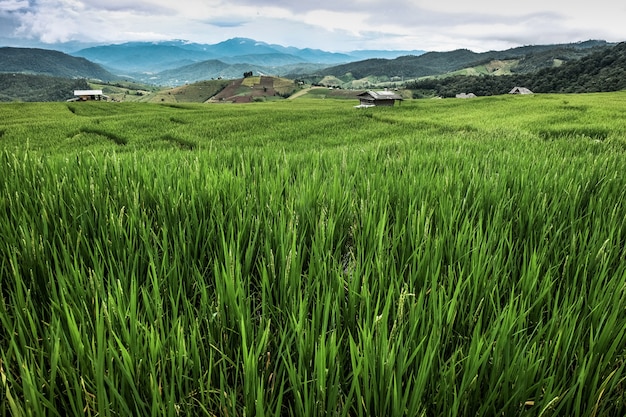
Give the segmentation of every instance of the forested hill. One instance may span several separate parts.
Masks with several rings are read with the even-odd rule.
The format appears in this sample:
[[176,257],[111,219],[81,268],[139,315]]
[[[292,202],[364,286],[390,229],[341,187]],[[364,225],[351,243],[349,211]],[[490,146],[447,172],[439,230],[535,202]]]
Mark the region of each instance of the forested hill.
[[559,67],[542,69],[533,73],[495,76],[482,75],[478,76],[458,76],[427,79],[407,84],[407,88],[414,90],[414,96],[432,96],[453,97],[459,93],[467,93],[471,92],[477,95],[495,95],[508,93],[514,86],[524,86],[537,93],[573,93],[617,91],[626,89],[626,42],[607,48],[603,48],[580,59],[568,62]]
[[468,64],[477,60],[479,55],[471,51],[464,49],[448,52],[429,52],[419,56],[404,56],[393,59],[370,59],[362,61],[340,65],[325,69],[319,72],[322,75],[331,75],[337,77],[341,77],[348,73],[357,79],[373,76],[390,76],[417,77],[440,74],[462,68]]
[[90,89],[89,84],[83,79],[71,79],[36,75],[18,74],[0,74],[0,102],[9,102],[13,101],[34,102],[64,101],[74,96],[74,90],[85,89]]
[[321,76],[331,75],[337,77],[341,77],[349,73],[354,78],[358,79],[373,76],[398,76],[406,78],[415,78],[438,75],[486,64],[495,60],[502,60],[515,61],[511,70],[520,73],[534,72],[542,68],[555,66],[555,59],[560,63],[579,59],[596,51],[609,49],[612,45],[604,41],[587,41],[568,44],[526,46],[500,51],[493,51],[478,53],[463,49],[447,52],[430,52],[417,56],[404,56],[393,59],[371,59],[332,67],[319,71]]
[[33,48],[22,48],[2,47],[0,50],[0,73],[14,73],[43,75],[67,78],[82,78],[97,79],[105,81],[111,81],[119,78],[107,71],[99,65],[82,58],[74,57],[58,51]]

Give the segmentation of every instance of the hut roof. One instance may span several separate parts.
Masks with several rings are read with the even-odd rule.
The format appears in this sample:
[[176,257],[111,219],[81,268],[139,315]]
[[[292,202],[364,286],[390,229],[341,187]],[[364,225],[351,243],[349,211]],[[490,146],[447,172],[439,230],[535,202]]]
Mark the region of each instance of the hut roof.
[[74,95],[77,96],[86,96],[99,95],[103,95],[103,90],[74,90]]
[[476,98],[476,95],[473,93],[458,93],[460,94],[456,94],[456,98]]
[[533,94],[533,93],[530,89],[523,87],[515,87],[508,93],[511,94]]
[[367,98],[369,97],[373,100],[404,100],[401,96],[390,91],[370,91],[365,92],[358,95],[358,97]]

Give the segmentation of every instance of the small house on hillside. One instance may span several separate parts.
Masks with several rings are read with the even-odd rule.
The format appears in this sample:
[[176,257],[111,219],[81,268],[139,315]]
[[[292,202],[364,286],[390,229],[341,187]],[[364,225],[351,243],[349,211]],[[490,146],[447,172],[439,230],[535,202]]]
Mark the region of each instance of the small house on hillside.
[[533,94],[533,93],[530,89],[523,87],[515,87],[508,93],[511,94]]
[[68,101],[91,101],[93,100],[98,101],[102,100],[104,101],[108,100],[108,96],[104,95],[102,90],[74,90],[74,98],[67,100]]
[[401,101],[404,99],[399,95],[390,91],[368,91],[358,95],[360,102],[359,106],[354,106],[358,108],[363,108],[377,106],[394,106],[396,101]]

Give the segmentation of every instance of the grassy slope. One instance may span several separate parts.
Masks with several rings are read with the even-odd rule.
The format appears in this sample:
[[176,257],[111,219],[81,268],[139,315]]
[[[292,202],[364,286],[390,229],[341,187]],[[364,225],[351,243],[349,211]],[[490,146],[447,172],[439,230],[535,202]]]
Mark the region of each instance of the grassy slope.
[[626,411],[626,286],[626,206],[624,93],[585,95],[506,96],[460,100],[407,101],[398,107],[355,110],[347,101],[306,99],[239,106],[125,103],[15,104],[1,105],[0,138],[0,289],[0,415],[67,413],[71,415],[381,415],[624,415]]
[[144,101],[155,103],[162,102],[191,103],[203,103],[224,89],[228,85],[229,81],[225,80],[209,80],[168,89],[161,90],[156,93],[146,97]]

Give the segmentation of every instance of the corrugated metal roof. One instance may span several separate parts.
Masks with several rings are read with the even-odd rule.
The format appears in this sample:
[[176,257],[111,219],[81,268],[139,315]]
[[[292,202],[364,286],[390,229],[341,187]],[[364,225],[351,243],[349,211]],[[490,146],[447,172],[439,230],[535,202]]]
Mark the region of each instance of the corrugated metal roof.
[[75,96],[84,96],[101,95],[103,94],[103,90],[75,90],[74,93]]
[[523,87],[515,87],[508,93],[511,94],[533,94],[533,93],[530,89]]
[[403,98],[397,94],[391,91],[368,91],[358,95],[359,97],[363,97],[370,96],[372,99],[377,100],[403,100]]

